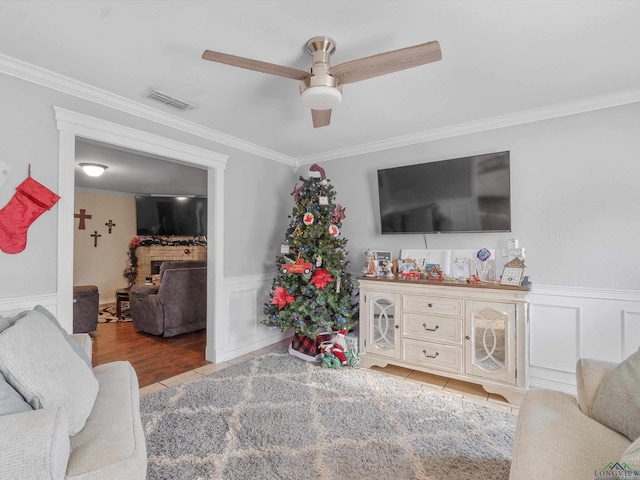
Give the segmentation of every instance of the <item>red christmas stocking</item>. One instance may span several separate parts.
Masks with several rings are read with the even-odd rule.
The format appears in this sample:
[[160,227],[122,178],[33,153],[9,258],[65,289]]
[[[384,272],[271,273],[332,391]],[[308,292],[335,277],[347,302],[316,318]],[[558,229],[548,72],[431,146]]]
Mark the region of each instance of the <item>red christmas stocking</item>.
[[6,253],[13,254],[23,251],[26,246],[28,228],[40,215],[51,208],[58,201],[60,197],[30,177],[29,177],[16,188],[16,193],[6,206],[0,212],[0,249]]

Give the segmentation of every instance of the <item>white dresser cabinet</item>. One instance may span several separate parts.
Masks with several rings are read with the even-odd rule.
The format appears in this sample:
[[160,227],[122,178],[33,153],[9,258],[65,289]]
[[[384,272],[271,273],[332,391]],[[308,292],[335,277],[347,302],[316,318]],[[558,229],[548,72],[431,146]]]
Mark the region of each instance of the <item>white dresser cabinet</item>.
[[360,349],[363,367],[384,366],[391,364],[479,384],[488,392],[500,394],[515,404],[519,404],[528,387],[526,367],[527,361],[528,294],[530,287],[505,287],[498,285],[453,283],[416,280],[361,278],[360,283]]

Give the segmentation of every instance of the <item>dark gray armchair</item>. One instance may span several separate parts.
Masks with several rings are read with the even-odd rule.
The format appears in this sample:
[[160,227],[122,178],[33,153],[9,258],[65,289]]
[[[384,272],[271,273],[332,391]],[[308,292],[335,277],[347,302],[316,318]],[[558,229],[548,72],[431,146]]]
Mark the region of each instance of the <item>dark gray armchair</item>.
[[206,261],[168,261],[162,263],[159,270],[160,280],[159,285],[135,285],[131,287],[129,294],[132,320],[136,329],[147,333],[169,337],[206,328],[207,293],[207,272]]

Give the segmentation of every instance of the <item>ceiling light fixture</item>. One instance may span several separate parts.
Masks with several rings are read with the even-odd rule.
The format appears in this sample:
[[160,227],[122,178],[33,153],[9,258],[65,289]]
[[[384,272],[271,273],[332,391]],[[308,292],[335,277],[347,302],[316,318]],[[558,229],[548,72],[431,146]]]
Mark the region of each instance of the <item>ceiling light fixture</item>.
[[86,163],[80,163],[79,165],[86,174],[93,177],[97,177],[103,174],[108,167],[100,164]]
[[336,107],[341,103],[342,95],[340,90],[331,86],[318,85],[305,88],[301,93],[301,100],[305,107],[315,110],[330,110]]
[[312,74],[304,79],[300,82],[300,98],[305,107],[315,110],[330,110],[336,107],[341,103],[342,97],[342,87],[338,79],[331,74],[329,65],[330,57],[335,51],[335,42],[331,39],[327,37],[315,37],[307,42],[307,52],[313,56],[313,64],[311,70]]

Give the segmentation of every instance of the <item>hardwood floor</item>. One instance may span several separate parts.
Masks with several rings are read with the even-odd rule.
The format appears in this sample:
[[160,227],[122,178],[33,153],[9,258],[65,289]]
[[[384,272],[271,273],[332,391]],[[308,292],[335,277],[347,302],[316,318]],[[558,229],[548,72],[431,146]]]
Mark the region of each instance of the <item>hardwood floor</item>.
[[147,386],[173,376],[201,367],[210,363],[205,358],[206,331],[202,330],[167,338],[148,334],[135,330],[132,322],[122,322],[118,323],[99,323],[96,331],[90,334],[93,339],[93,366],[117,360],[128,360],[133,366],[137,373],[140,387]]

